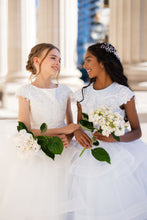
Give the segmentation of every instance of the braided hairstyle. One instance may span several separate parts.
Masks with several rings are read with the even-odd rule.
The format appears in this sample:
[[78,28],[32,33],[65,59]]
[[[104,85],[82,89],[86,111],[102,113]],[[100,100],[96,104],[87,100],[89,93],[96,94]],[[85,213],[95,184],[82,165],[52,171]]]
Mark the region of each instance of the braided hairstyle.
[[41,61],[41,63],[39,65],[39,71],[37,75],[40,73],[41,69],[41,65],[43,61],[47,56],[52,49],[56,49],[60,52],[58,48],[52,44],[46,43],[42,43],[35,45],[31,50],[29,56],[28,55],[28,60],[26,66],[26,71],[27,69],[30,73],[31,72],[30,80],[31,79],[35,77],[36,77],[36,69],[34,63],[34,57],[40,57],[42,53],[45,49],[48,49],[45,55]]

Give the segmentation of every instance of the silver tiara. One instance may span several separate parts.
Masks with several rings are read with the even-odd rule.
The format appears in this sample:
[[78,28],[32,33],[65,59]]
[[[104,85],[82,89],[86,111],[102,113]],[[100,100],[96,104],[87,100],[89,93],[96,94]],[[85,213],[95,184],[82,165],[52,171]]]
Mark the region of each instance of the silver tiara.
[[107,52],[112,53],[121,61],[121,60],[115,48],[110,44],[106,42],[107,43],[104,43],[99,47],[105,49]]

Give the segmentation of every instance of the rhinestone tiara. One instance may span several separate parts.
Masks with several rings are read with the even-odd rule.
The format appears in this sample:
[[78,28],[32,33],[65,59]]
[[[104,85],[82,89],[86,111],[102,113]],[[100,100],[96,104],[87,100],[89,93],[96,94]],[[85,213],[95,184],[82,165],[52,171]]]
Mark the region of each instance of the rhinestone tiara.
[[120,62],[121,60],[115,48],[110,44],[106,42],[107,43],[101,43],[103,44],[99,47],[106,50],[107,52],[112,53],[117,57]]

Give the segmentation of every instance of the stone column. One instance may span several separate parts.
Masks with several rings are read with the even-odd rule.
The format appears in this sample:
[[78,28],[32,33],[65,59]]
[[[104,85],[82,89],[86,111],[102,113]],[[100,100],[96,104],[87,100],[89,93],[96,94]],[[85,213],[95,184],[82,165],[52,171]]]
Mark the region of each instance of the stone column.
[[110,21],[109,42],[113,44],[117,49],[123,63],[125,72],[129,79],[131,84],[134,89],[145,89],[145,86],[142,87],[136,84],[136,83],[140,82],[147,81],[147,44],[146,40],[147,36],[147,16],[146,12],[147,6],[147,0],[110,0]]
[[20,0],[16,0],[10,1],[12,0],[8,0],[8,73],[6,79],[7,82],[10,82],[15,81],[16,77],[20,75],[21,65],[21,25],[21,15],[20,6],[21,2]]
[[79,78],[81,74],[77,68],[76,69],[77,53],[76,49],[77,39],[77,21],[78,23],[77,12],[78,8],[77,4],[77,0],[42,0],[44,1],[39,1],[38,22],[38,41],[41,42],[46,42],[55,44],[59,48],[61,52],[62,66],[60,76],[60,82],[62,82],[69,85],[70,86],[74,89],[78,86],[82,86],[82,82]]
[[4,101],[3,96],[4,98],[5,82],[5,77],[7,73],[7,25],[8,19],[7,21],[8,13],[8,4],[7,0],[0,0],[0,97],[1,107],[4,107]]
[[6,77],[5,100],[5,106],[13,110],[17,108],[17,105],[13,105],[11,104],[16,102],[16,99],[15,94],[17,89],[20,85],[28,82],[29,74],[30,73],[27,73],[25,68],[28,55],[32,46],[34,46],[36,42],[36,19],[35,0],[12,0],[8,0],[8,40],[7,44],[8,56],[8,68]]
[[36,15],[35,4],[35,0],[30,0],[32,1],[26,0],[12,0],[14,1],[8,0],[8,67],[7,82],[16,82],[21,80],[22,79],[28,78],[28,76],[26,73],[25,67],[28,54],[32,46],[34,46],[36,42]]
[[7,4],[8,6],[7,0],[0,0],[0,16],[1,14],[0,19],[0,79],[3,80],[7,72],[7,24],[8,20],[7,19],[8,15]]
[[22,74],[23,76],[28,78],[28,73],[26,73],[26,62],[28,58],[28,56],[32,47],[35,46],[36,42],[36,22],[36,11],[35,0],[21,0],[21,68]]

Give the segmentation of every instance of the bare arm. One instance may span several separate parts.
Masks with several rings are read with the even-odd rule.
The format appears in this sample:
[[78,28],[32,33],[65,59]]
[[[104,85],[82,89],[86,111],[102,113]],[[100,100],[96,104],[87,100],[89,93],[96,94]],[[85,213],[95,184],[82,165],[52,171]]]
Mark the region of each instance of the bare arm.
[[[74,130],[74,135],[76,139],[76,140],[79,144],[85,148],[90,148],[92,147],[92,143],[90,138],[89,138],[87,134],[80,129],[79,129],[75,131]],[[77,118],[78,124],[79,122],[79,120],[82,119],[82,111],[81,104],[77,102],[78,113]]]
[[[23,97],[19,97],[19,107],[18,120],[23,122],[24,123],[25,123],[29,130],[33,132],[35,136],[41,135],[40,129],[31,129],[31,125],[29,116],[30,110],[30,103],[27,99]],[[61,134],[69,134],[73,132],[81,126],[69,122],[73,120],[68,117],[68,125],[60,128],[48,129],[46,131],[43,135],[46,136],[53,136]]]
[[[67,102],[66,115],[66,123],[68,124],[73,123],[73,117],[71,107],[71,102],[70,97]],[[73,137],[73,133],[66,135],[67,139],[67,146],[68,146],[70,142]]]
[[[126,103],[128,104],[124,104],[125,111],[126,111],[131,128],[131,131],[130,131],[122,136],[120,136],[120,141],[122,142],[126,142],[135,140],[141,137],[141,130],[139,121],[135,105],[135,101],[133,97],[131,100]],[[100,140],[107,142],[116,142],[116,141],[112,136],[111,134],[109,137],[107,137],[102,135],[97,132],[95,132],[94,137],[95,137]]]
[[135,105],[135,101],[133,97],[126,105],[124,105],[128,118],[129,122],[130,122],[131,130],[131,131],[127,133],[123,136],[120,137],[120,141],[132,141],[137,139],[141,137],[142,134],[139,121]]

